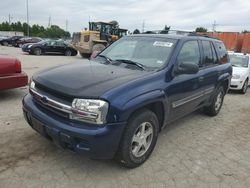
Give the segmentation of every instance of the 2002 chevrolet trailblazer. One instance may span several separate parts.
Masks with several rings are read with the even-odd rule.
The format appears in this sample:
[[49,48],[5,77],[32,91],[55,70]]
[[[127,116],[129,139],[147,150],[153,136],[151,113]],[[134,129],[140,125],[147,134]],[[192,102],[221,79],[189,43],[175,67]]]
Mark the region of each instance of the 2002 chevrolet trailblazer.
[[137,167],[147,160],[155,146],[159,131],[167,124],[193,111],[202,108],[205,113],[211,116],[217,115],[223,103],[224,96],[229,88],[232,71],[232,67],[228,59],[228,55],[222,42],[211,38],[198,36],[160,35],[136,35],[124,37],[107,48],[90,61],[60,66],[43,71],[34,75],[30,84],[30,92],[23,98],[23,109],[25,118],[32,128],[61,147],[70,149],[77,152],[89,154],[91,158],[104,159],[115,158],[123,165],[129,167]]

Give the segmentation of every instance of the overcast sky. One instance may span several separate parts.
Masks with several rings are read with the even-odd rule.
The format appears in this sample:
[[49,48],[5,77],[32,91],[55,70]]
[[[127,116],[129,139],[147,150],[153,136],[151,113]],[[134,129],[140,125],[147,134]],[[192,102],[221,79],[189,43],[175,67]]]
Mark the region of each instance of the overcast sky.
[[[68,20],[68,30],[71,32],[78,31],[88,26],[88,21],[106,21],[117,20],[119,23],[121,28],[127,28],[132,31],[137,28],[141,31],[143,20],[145,20],[145,30],[157,30],[161,29],[166,25],[170,25],[171,29],[184,30],[193,30],[199,26],[205,27],[211,30],[214,19],[218,25],[217,25],[216,29],[222,31],[235,31],[250,30],[250,0],[208,0],[206,1],[198,0],[121,0],[123,1],[116,0],[29,0],[29,4],[30,24],[40,24],[48,27],[49,18],[50,14],[52,24],[58,25],[65,29],[66,27],[66,20]],[[1,0],[0,21],[8,21],[8,16],[10,13],[12,22],[21,21],[26,21],[26,0]]]

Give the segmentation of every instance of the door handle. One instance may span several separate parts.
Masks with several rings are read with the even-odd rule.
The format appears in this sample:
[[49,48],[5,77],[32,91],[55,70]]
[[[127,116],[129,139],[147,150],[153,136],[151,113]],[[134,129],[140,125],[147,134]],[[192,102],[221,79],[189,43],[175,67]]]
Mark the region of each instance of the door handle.
[[204,79],[204,77],[202,76],[198,78],[199,82],[202,82]]

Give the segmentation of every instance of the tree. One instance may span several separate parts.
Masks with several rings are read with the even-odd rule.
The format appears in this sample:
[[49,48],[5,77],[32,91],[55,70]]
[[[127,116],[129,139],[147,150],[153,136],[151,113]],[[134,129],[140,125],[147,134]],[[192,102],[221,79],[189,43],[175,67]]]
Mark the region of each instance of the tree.
[[114,28],[119,28],[119,24],[118,21],[115,20],[108,22],[114,25]]
[[133,34],[140,34],[140,33],[139,29],[135,29],[133,32]]
[[[37,24],[33,24],[35,25],[29,25],[30,36],[33,36],[47,38],[66,38],[70,37],[70,33],[64,30],[58,26],[56,25],[52,25],[52,26],[48,28],[44,28],[44,26],[41,26]],[[9,24],[10,23],[6,22],[0,23],[0,31],[16,31],[23,32],[25,36],[26,34],[27,36],[27,30],[28,24],[24,22],[25,23],[21,23],[19,20],[18,22]]]
[[249,33],[250,31],[246,30],[243,30],[242,33]]
[[207,29],[203,27],[197,27],[195,31],[196,32],[207,32]]

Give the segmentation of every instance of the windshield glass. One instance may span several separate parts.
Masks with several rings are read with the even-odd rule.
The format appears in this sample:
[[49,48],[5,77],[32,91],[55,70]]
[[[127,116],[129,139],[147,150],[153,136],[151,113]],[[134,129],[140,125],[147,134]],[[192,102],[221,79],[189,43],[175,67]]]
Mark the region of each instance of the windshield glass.
[[233,65],[231,66],[240,67],[246,68],[248,67],[249,57],[250,56],[241,55],[237,55],[235,54],[231,55],[233,54],[229,55],[231,64]]
[[177,40],[165,38],[160,38],[138,37],[125,37],[121,39],[114,43],[102,52],[101,55],[103,55],[114,61],[119,60],[127,60],[141,64],[143,66],[148,69],[154,69],[152,70],[158,69],[164,66],[167,61],[174,46]]

